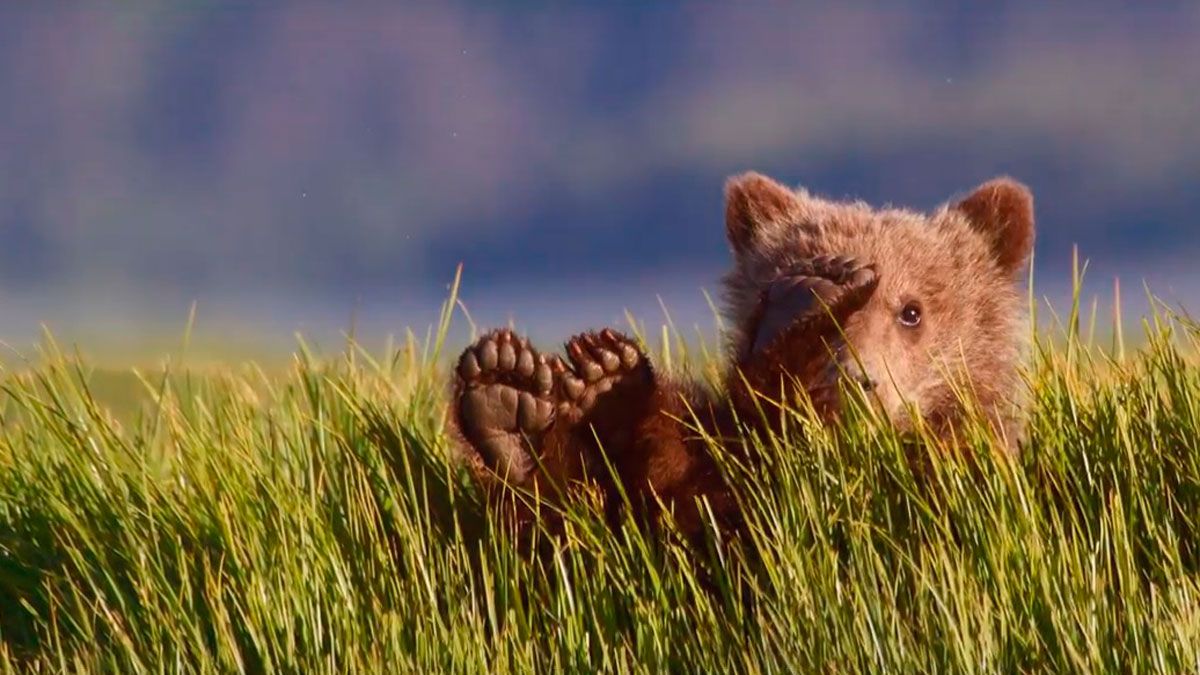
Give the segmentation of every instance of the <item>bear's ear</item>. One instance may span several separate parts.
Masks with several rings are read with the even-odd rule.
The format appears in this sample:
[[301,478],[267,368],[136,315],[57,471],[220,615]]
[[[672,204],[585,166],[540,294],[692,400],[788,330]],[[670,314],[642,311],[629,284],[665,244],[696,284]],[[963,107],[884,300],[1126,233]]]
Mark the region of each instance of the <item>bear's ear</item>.
[[764,228],[785,223],[794,216],[801,203],[794,191],[757,172],[748,172],[728,179],[725,186],[726,206],[726,226],[728,239],[737,255],[741,255],[752,249]]
[[982,184],[954,207],[967,218],[973,228],[980,232],[990,244],[995,259],[1003,271],[1015,274],[1027,261],[1032,251],[1035,231],[1032,194],[1026,186],[1010,178],[1000,177]]

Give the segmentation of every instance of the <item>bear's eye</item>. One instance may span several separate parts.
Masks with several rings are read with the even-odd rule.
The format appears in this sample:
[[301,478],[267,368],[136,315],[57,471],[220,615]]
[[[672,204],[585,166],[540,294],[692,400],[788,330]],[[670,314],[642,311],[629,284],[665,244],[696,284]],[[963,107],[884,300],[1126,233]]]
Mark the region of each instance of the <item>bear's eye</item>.
[[916,302],[908,302],[902,309],[899,314],[898,319],[903,326],[911,328],[918,326],[921,323],[922,313],[920,304]]

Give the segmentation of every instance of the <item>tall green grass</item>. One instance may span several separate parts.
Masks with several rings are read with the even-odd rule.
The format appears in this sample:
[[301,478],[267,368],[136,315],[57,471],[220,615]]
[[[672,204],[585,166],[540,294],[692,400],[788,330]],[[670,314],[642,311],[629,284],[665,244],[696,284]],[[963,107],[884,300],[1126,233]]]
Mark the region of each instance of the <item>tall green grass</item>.
[[[764,465],[727,467],[745,505],[749,535],[698,551],[628,526],[611,530],[587,499],[572,508],[564,537],[541,540],[538,555],[524,555],[505,528],[486,518],[480,494],[452,457],[442,426],[446,402],[442,342],[450,316],[425,339],[409,338],[375,357],[353,344],[335,357],[319,358],[302,348],[285,374],[266,375],[250,367],[202,376],[173,368],[138,380],[144,400],[137,415],[116,415],[98,400],[89,368],[48,341],[34,367],[5,374],[0,442],[0,661],[5,671],[427,672],[431,671],[798,672],[1194,671],[1200,667],[1200,374],[1196,359],[1200,328],[1185,318],[1162,315],[1147,321],[1142,347],[1098,346],[1082,338],[1077,306],[1054,337],[1042,330],[1031,354],[1029,428],[1025,451],[1014,461],[979,434],[950,458],[935,446],[912,446],[861,414],[839,430],[824,429],[799,412],[783,435],[764,439]],[[713,374],[714,349],[688,353],[684,342],[665,332],[657,360]]]

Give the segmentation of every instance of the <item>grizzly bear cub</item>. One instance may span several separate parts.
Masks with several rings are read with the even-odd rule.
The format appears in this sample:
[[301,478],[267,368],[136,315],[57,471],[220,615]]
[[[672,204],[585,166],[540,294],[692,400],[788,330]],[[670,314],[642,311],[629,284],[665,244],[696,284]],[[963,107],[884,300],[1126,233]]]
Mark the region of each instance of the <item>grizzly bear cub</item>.
[[[925,215],[898,208],[873,209],[864,203],[835,202],[790,189],[760,174],[748,173],[731,179],[726,185],[726,228],[735,263],[725,278],[730,356],[724,391],[712,392],[691,382],[673,381],[656,372],[635,341],[611,329],[577,335],[566,343],[566,360],[537,351],[523,338],[503,329],[487,333],[463,353],[457,365],[452,415],[474,474],[497,496],[504,485],[526,488],[554,502],[582,481],[598,487],[610,506],[618,501],[618,487],[654,521],[657,504],[667,505],[683,533],[697,534],[704,526],[697,498],[705,497],[719,522],[736,523],[738,511],[703,435],[720,440],[733,455],[745,457],[744,428],[763,430],[780,425],[780,407],[802,388],[822,418],[835,419],[848,386],[860,388],[894,426],[909,428],[914,410],[934,430],[948,435],[964,412],[964,391],[987,415],[1000,438],[1010,443],[1018,431],[1016,397],[1024,322],[1023,302],[1018,287],[1034,241],[1032,196],[1025,186],[1004,177],[985,183],[964,199]],[[527,502],[506,500],[520,523],[535,515]]]

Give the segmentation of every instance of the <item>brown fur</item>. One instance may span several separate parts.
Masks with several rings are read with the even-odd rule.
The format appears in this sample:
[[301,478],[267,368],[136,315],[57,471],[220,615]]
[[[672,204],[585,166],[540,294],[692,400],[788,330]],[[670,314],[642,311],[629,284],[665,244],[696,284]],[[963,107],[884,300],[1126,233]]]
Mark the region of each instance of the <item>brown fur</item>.
[[[598,438],[631,499],[653,517],[660,501],[671,509],[684,532],[699,533],[705,520],[696,499],[705,496],[720,523],[736,525],[738,512],[705,442],[686,422],[696,418],[707,435],[719,438],[733,455],[747,458],[734,420],[770,428],[779,422],[762,401],[788,395],[780,384],[798,380],[824,417],[837,417],[840,376],[876,382],[872,395],[881,413],[902,429],[912,425],[906,403],[942,433],[950,433],[963,410],[957,391],[966,391],[990,417],[997,433],[1013,447],[1019,430],[1019,364],[1025,330],[1017,277],[1030,256],[1034,235],[1032,198],[1025,186],[1004,177],[984,184],[962,200],[925,215],[898,208],[873,209],[862,202],[833,202],[785,187],[763,175],[748,173],[728,181],[726,223],[735,263],[724,279],[727,315],[731,324],[726,391],[711,394],[691,383],[671,380],[653,372],[645,358],[605,392],[584,395],[590,406],[559,405],[559,413],[544,435],[526,438],[525,450],[541,460],[537,471],[506,481],[547,494],[568,495],[563,488],[587,477],[597,478],[610,503],[616,498],[595,444]],[[808,259],[824,255],[850,256],[870,264],[878,279],[844,296],[834,306],[809,312],[760,349],[753,348],[772,284]],[[583,360],[617,350],[612,332],[579,336],[567,344],[573,368],[552,357],[556,375],[584,372]],[[496,486],[495,470],[479,459],[478,444],[468,437],[466,445],[477,475]],[[912,303],[920,305],[920,324],[903,326],[896,317]],[[459,397],[475,384],[459,375]],[[502,331],[487,339],[520,340]],[[546,400],[566,401],[562,393],[551,393]]]

